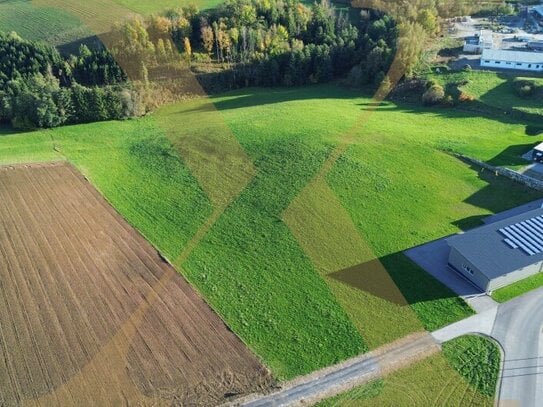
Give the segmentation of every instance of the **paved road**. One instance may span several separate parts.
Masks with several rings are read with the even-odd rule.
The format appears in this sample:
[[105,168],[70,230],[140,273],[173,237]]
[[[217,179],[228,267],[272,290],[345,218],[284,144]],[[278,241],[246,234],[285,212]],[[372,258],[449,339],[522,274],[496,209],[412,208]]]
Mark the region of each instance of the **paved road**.
[[383,372],[392,371],[438,350],[437,342],[429,335],[423,335],[406,340],[401,340],[396,343],[362,357],[356,358],[352,361],[324,370],[324,374],[314,374],[303,380],[287,384],[279,391],[255,400],[245,402],[241,406],[250,407],[273,407],[298,405],[321,399],[324,395],[335,394],[344,389],[353,387],[357,384],[362,383],[379,376]]
[[498,406],[538,407],[543,405],[543,287],[482,313],[443,328],[431,334],[437,341],[443,342],[468,333],[479,333],[490,336],[499,342],[503,349],[505,354],[502,372]]
[[403,253],[426,271],[461,297],[478,313],[483,312],[496,306],[496,302],[476,287],[468,280],[458,273],[451,270],[448,266],[448,258],[450,250],[445,237],[407,250]]
[[500,342],[504,350],[505,354],[501,385],[499,406],[507,406],[514,405],[511,401],[519,401],[521,407],[541,406],[543,402],[543,341],[541,333],[543,325],[543,288],[541,288],[501,305],[498,309],[494,326],[491,336]]

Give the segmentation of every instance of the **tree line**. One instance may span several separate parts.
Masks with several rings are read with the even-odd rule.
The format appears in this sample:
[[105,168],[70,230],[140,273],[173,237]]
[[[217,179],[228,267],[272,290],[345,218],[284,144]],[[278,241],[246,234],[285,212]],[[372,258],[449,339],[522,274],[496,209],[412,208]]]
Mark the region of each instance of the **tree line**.
[[347,75],[355,66],[359,66],[356,80],[357,84],[378,82],[384,75],[395,52],[398,30],[395,21],[383,13],[369,10],[336,9],[326,0],[322,0],[308,7],[296,0],[227,0],[215,10],[199,11],[193,7],[177,8],[145,19],[136,18],[117,24],[112,31],[110,40],[112,53],[122,66],[129,70],[129,76],[144,80],[153,67],[176,56],[188,61],[207,91],[218,91],[243,86],[260,86],[279,85],[290,86],[323,82]]
[[[296,0],[227,0],[216,9],[200,11],[192,6],[173,9],[146,18],[136,17],[115,24],[110,33],[103,38],[107,47],[92,50],[83,45],[77,55],[62,56],[56,49],[46,44],[24,40],[14,33],[0,35],[0,118],[0,122],[8,122],[19,128],[52,127],[64,124],[126,118],[141,114],[149,109],[147,92],[150,72],[160,71],[161,67],[184,64],[192,70],[206,91],[212,92],[247,86],[292,86],[324,82],[339,78],[354,86],[381,83],[399,49],[406,73],[417,63],[425,39],[439,31],[439,7],[450,3],[439,0],[417,0],[416,4],[427,2],[432,6],[417,8],[410,2],[390,2],[406,8],[385,13],[381,3],[388,0],[375,0],[371,8],[347,8],[338,10],[326,0],[320,0],[309,7]],[[405,42],[409,36],[416,41]]]
[[109,52],[105,50],[90,50],[85,46],[80,47],[79,55],[61,56],[55,48],[43,43],[24,40],[15,33],[0,33],[0,110],[0,122],[12,124],[16,129],[45,128],[68,124],[81,123],[124,118],[132,116],[137,112],[137,95],[129,87],[126,76]]

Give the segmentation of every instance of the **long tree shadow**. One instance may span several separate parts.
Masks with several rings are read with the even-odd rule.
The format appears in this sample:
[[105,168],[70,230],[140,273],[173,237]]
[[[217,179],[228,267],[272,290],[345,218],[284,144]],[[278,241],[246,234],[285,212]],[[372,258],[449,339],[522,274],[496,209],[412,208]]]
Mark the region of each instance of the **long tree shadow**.
[[[515,109],[505,109],[488,104],[478,100],[463,103],[450,107],[431,107],[423,106],[418,97],[411,96],[402,100],[391,100],[377,104],[369,102],[362,102],[358,103],[362,110],[372,110],[392,112],[401,112],[417,114],[436,114],[448,119],[458,119],[478,117],[494,120],[504,123],[524,126],[526,135],[537,135],[543,132],[543,115],[532,112],[522,111]],[[354,89],[346,88],[334,83],[328,84],[289,88],[274,87],[266,88],[247,88],[221,93],[220,98],[211,99],[218,110],[240,109],[289,102],[317,99],[344,99],[371,98],[374,93],[374,88]],[[200,111],[201,107],[196,107],[185,112]],[[493,96],[489,94],[484,97],[484,100],[490,100]]]
[[543,197],[543,193],[516,182],[487,170],[482,170],[474,165],[473,169],[478,172],[478,177],[488,183],[487,185],[476,192],[466,199],[465,202],[478,207],[486,209],[494,213],[501,212],[528,202],[534,201]]
[[[469,167],[476,173],[478,178],[486,183],[485,187],[481,188],[464,200],[465,203],[484,209],[494,214],[506,211],[539,200],[543,197],[543,192],[538,191],[520,183],[475,165],[468,163]],[[482,216],[473,216],[451,222],[460,229],[465,230],[481,225],[483,220],[487,215]],[[532,145],[511,146],[501,154],[493,158],[488,162],[500,163],[511,162],[511,154],[509,150],[513,151],[528,146],[528,150]],[[460,158],[461,162],[466,162]],[[522,160],[523,164],[527,161]]]

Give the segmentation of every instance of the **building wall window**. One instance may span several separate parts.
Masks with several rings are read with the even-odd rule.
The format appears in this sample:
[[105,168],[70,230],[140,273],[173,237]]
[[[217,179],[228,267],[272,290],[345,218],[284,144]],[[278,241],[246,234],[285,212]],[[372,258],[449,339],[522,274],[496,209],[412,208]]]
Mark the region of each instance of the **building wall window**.
[[465,271],[469,273],[470,275],[474,275],[474,272],[472,268],[465,264],[463,264],[462,267],[464,270]]

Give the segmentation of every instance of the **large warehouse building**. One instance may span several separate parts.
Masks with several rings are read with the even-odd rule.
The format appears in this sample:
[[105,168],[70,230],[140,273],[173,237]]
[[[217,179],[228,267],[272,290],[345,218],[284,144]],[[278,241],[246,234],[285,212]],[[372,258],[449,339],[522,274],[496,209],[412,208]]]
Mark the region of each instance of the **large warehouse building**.
[[484,67],[506,69],[512,69],[530,71],[543,72],[543,53],[505,50],[489,49],[482,49],[481,66]]
[[463,234],[456,235],[446,240],[450,248],[448,263],[450,267],[467,278],[483,291],[489,292],[543,271],[543,207],[507,219],[476,228]]

